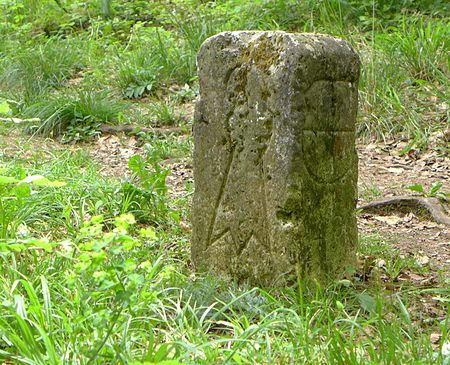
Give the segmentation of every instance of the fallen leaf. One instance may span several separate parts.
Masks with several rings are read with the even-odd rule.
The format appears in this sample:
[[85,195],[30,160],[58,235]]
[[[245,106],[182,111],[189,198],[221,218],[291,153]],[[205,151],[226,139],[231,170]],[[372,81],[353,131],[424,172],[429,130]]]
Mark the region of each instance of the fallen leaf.
[[430,334],[430,342],[434,344],[435,344],[439,343],[441,336],[439,333],[434,333]]
[[430,239],[435,240],[440,236],[441,232],[438,232],[431,237],[430,238]]
[[386,261],[382,259],[377,259],[375,263],[376,266],[380,268],[385,267],[386,265]]
[[386,169],[388,170],[386,171],[396,174],[400,174],[404,173],[404,169],[403,168],[399,168],[391,167]]
[[430,258],[428,256],[424,255],[422,256],[418,256],[416,257],[416,261],[419,265],[424,266],[428,265],[430,261]]
[[395,216],[373,216],[374,219],[378,221],[386,223],[389,225],[396,225],[404,220],[400,217],[393,215]]

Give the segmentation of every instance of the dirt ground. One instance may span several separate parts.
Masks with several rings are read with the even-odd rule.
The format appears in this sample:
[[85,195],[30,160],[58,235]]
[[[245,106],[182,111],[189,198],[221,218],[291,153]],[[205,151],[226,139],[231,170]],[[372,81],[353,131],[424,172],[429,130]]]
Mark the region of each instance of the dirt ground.
[[[407,142],[389,141],[384,143],[366,143],[358,142],[357,147],[359,158],[359,205],[382,198],[418,194],[406,189],[412,184],[422,184],[427,192],[433,183],[439,181],[443,184],[440,191],[450,193],[450,157],[447,149],[432,148],[424,152],[412,149],[406,154],[401,153]],[[388,212],[384,211],[368,213],[362,212],[358,217],[358,226],[361,235],[375,235],[391,243],[406,257],[414,257],[419,264],[429,267],[433,271],[439,270],[449,277],[450,269],[450,226],[437,223],[430,218],[413,209],[405,212],[393,209]],[[133,136],[108,134],[102,136],[92,144],[85,145],[81,148],[88,148],[93,158],[98,162],[103,174],[111,176],[122,177],[130,176],[127,164],[129,158],[135,154],[142,154],[143,150],[142,143]],[[172,197],[180,197],[186,193],[186,184],[193,181],[191,161],[185,159],[169,160],[164,163],[172,171],[167,180]],[[0,142],[0,151],[3,155],[14,157],[20,148],[22,157],[37,150],[42,146],[54,145],[57,149],[57,142],[32,138],[24,150],[16,135],[12,140],[3,136]],[[442,136],[435,136],[435,141],[439,146],[443,146]],[[186,134],[172,137],[186,139]]]
[[[406,143],[393,142],[386,144],[376,144],[358,145],[359,164],[359,203],[364,204],[370,197],[374,200],[387,197],[411,195],[418,195],[406,187],[416,184],[421,184],[428,193],[433,183],[442,182],[441,192],[450,193],[450,156],[446,155],[435,150],[421,153],[415,149],[406,154],[400,154]],[[374,233],[381,235],[394,244],[403,255],[415,257],[417,261],[434,269],[441,269],[448,274],[450,267],[450,226],[436,223],[426,216],[417,211],[402,212],[393,210],[386,214],[360,214],[358,221],[359,231],[367,234]],[[450,206],[446,205],[447,213]]]

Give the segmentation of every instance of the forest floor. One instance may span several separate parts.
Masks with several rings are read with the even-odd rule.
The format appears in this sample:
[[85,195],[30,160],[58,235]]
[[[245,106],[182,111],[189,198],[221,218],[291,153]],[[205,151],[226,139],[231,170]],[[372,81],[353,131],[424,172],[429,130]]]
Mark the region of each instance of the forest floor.
[[[374,252],[358,255],[358,275],[371,277],[376,271],[388,289],[396,291],[396,287],[406,285],[415,288],[438,287],[450,282],[450,226],[438,223],[422,211],[415,208],[398,210],[393,207],[373,212],[361,212],[358,216],[359,236],[384,242],[395,251],[399,258],[399,265],[387,268],[387,263]],[[435,141],[430,141],[431,148],[424,152],[413,149],[405,154],[401,153],[407,143],[402,141],[387,141],[383,143],[369,143],[357,140],[357,150],[359,158],[358,206],[380,199],[401,196],[419,196],[406,187],[413,185],[422,185],[425,192],[429,192],[433,183],[442,182],[441,192],[450,193],[450,158],[447,153],[443,153],[438,146],[442,144],[442,136],[434,135]],[[92,157],[102,165],[105,173],[111,176],[122,177],[128,173],[127,162],[132,155],[142,153],[142,148],[136,138],[132,136],[103,135],[91,148]],[[167,178],[169,193],[173,199],[187,194],[186,187],[193,182],[192,160],[189,156],[184,158],[167,160],[165,164],[171,171]],[[437,318],[446,316],[432,295],[424,294],[420,301],[411,304],[412,311],[419,319],[424,312],[428,318]],[[179,222],[190,233],[190,222]],[[184,140],[190,135],[180,135],[173,138]],[[445,208],[448,216],[450,206],[446,204]],[[392,284],[392,276],[397,276]],[[410,266],[403,263],[409,262]]]
[[[166,364],[326,364],[330,363],[349,364],[450,364],[450,157],[448,31],[449,9],[445,1],[251,1],[156,0],[152,1],[0,1],[0,227],[0,364]],[[358,198],[356,216],[359,232],[356,263],[339,280],[314,286],[298,274],[298,281],[288,288],[256,288],[245,282],[227,282],[193,268],[190,249],[191,233],[190,212],[194,189],[192,124],[195,100],[201,94],[196,59],[205,39],[221,32],[244,29],[329,34],[349,42],[361,59],[356,146],[359,159]]]
[[[401,153],[407,142],[393,140],[380,143],[357,141],[357,149],[359,158],[358,205],[360,206],[372,201],[399,196],[419,196],[421,195],[406,188],[412,185],[422,185],[425,192],[429,192],[433,183],[442,182],[440,192],[450,193],[450,158],[437,147],[445,136],[434,135],[429,149],[424,152],[412,149],[407,153]],[[397,209],[392,207],[374,212],[359,212],[358,217],[359,234],[374,235],[388,242],[399,251],[401,256],[414,258],[418,264],[429,268],[432,273],[438,271],[444,274],[445,278],[450,279],[450,226],[436,222],[427,214],[417,208]],[[88,149],[92,157],[101,167],[102,174],[110,177],[123,178],[129,176],[128,159],[134,155],[143,153],[143,145],[137,137],[128,135],[105,134],[91,143],[72,146],[75,148]],[[192,162],[190,157],[169,158],[163,162],[170,170],[167,182],[171,198],[177,198],[186,195],[186,186],[193,182]],[[21,144],[17,139],[26,139],[29,152],[54,148],[66,148],[53,140],[27,137],[14,134],[9,138],[3,137],[1,143],[3,150],[11,156],[15,155]],[[402,272],[398,279],[408,280],[429,282],[430,277],[421,277]],[[171,136],[180,142],[191,137],[187,134]],[[21,151],[22,158],[27,156],[27,151]],[[189,227],[189,222],[182,222],[184,226]],[[448,211],[448,204],[443,209]]]
[[[405,155],[400,152],[406,146],[404,142],[389,141],[385,143],[373,143],[363,144],[361,140],[357,145],[359,160],[358,205],[383,198],[402,196],[413,196],[418,194],[406,189],[410,185],[421,184],[426,192],[430,190],[432,183],[439,181],[443,183],[441,192],[450,192],[450,157],[440,155],[439,150],[429,150],[423,153],[414,149]],[[362,212],[358,217],[358,225],[360,233],[380,236],[399,250],[401,255],[414,258],[420,265],[429,267],[431,271],[442,270],[450,279],[450,227],[433,221],[431,217],[413,208],[408,211],[392,209],[373,213]],[[96,141],[91,151],[92,155],[103,167],[105,173],[111,176],[122,177],[128,173],[127,162],[132,155],[142,153],[142,148],[136,138],[128,136],[105,135]],[[192,165],[190,158],[168,159],[166,165],[171,172],[167,179],[170,195],[175,198],[186,194],[186,184],[193,182]],[[403,273],[405,279],[428,281],[430,278],[416,277]],[[186,134],[175,137],[181,139],[190,138]]]
[[[404,146],[404,142],[392,142],[382,144],[358,144],[359,166],[359,198],[360,204],[376,199],[418,194],[406,188],[412,185],[422,185],[425,191],[430,191],[432,184],[438,181],[442,182],[442,192],[450,192],[450,160],[448,156],[442,155],[436,150],[429,150],[423,153],[413,149],[407,154],[400,153]],[[408,212],[395,210],[374,214],[360,213],[358,224],[360,232],[378,234],[390,241],[399,249],[401,254],[413,257],[424,265],[428,265],[433,269],[443,269],[449,276],[450,260],[450,226],[437,223],[421,212],[414,209]]]

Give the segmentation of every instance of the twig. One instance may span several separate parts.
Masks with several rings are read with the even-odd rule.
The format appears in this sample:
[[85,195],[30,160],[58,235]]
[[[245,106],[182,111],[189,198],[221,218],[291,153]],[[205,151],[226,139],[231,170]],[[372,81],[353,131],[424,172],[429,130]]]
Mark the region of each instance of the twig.
[[100,131],[105,134],[129,133],[135,135],[139,135],[139,133],[154,134],[158,135],[173,134],[180,135],[186,133],[186,128],[179,127],[161,128],[152,128],[140,127],[128,124],[116,126],[103,124],[100,127]]

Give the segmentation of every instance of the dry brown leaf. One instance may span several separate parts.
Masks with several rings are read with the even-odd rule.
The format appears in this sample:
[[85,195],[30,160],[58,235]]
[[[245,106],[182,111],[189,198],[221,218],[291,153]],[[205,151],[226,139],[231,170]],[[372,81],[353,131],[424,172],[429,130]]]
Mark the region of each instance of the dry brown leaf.
[[401,217],[393,215],[394,216],[376,216],[376,214],[373,218],[378,221],[383,222],[389,225],[396,225],[404,220]]
[[386,169],[389,172],[396,174],[400,174],[404,173],[404,169],[403,168],[395,167],[390,167]]
[[441,334],[437,333],[431,333],[430,336],[430,342],[433,344],[437,344],[439,343],[441,338]]
[[416,256],[416,261],[419,265],[424,266],[428,265],[430,262],[430,258],[428,256],[424,255],[419,255],[421,256]]

